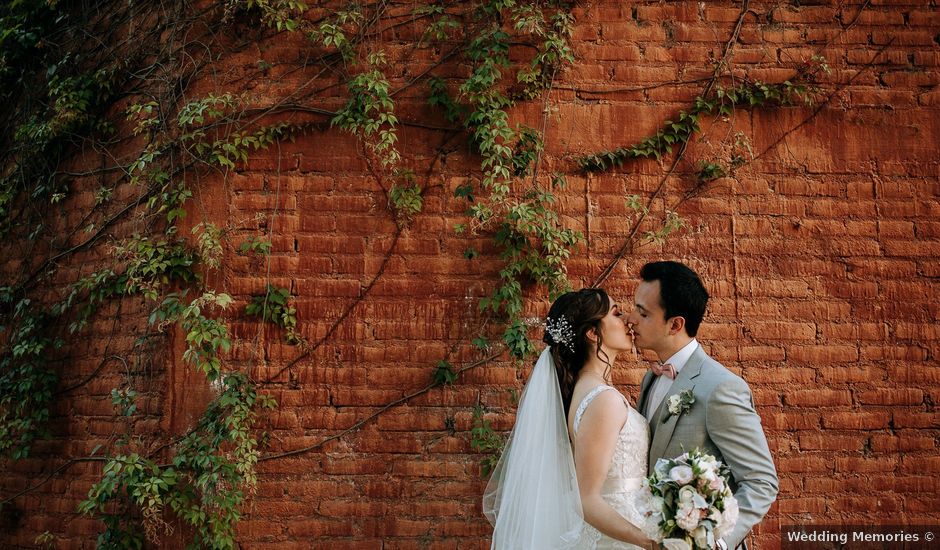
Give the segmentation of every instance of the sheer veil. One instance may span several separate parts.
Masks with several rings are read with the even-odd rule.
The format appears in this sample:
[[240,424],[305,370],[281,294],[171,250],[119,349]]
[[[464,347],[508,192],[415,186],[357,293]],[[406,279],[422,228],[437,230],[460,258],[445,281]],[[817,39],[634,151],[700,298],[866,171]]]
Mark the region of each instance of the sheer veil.
[[521,397],[514,426],[502,455],[487,485],[483,499],[484,514],[494,527],[491,550],[550,550],[571,548],[577,544],[584,524],[578,486],[563,404],[550,347],[546,348],[539,358]]

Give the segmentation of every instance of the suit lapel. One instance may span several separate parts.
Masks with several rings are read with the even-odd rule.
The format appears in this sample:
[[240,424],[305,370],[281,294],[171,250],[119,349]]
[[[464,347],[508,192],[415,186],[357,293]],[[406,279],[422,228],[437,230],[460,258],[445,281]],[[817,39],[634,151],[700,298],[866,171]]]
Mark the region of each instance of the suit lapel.
[[639,412],[645,416],[647,402],[652,385],[655,378],[651,370],[647,370],[641,383],[641,387],[640,396],[637,405],[638,412]]
[[649,466],[651,472],[657,459],[663,457],[680,416],[674,415],[667,416],[668,407],[667,403],[670,396],[693,389],[695,385],[695,379],[701,372],[706,356],[700,345],[692,355],[675,380],[650,420],[652,438],[649,456]]

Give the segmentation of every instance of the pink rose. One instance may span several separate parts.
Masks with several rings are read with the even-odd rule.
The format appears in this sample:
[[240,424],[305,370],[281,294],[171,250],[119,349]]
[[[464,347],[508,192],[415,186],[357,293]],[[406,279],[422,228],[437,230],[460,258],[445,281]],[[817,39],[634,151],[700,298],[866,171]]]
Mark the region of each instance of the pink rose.
[[687,532],[693,531],[698,525],[702,516],[700,510],[690,506],[680,505],[676,512],[675,520],[678,527],[679,527]]

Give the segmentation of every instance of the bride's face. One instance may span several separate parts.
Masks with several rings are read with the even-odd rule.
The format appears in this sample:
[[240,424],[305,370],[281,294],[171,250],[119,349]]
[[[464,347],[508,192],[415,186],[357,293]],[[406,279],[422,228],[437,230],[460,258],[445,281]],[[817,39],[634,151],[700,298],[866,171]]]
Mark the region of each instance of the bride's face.
[[628,329],[625,323],[624,315],[617,303],[611,300],[611,306],[606,316],[599,321],[599,329],[601,334],[603,345],[608,351],[616,353],[630,351],[633,347],[632,339],[628,333]]

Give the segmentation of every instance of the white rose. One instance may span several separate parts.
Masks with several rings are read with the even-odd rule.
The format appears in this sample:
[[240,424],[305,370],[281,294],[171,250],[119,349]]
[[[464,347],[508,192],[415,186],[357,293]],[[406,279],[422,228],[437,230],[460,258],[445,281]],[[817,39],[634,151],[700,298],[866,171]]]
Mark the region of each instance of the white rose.
[[657,541],[661,541],[664,535],[660,530],[660,524],[663,519],[663,515],[656,513],[650,513],[645,516],[644,521],[641,527],[648,538]]
[[672,468],[669,473],[670,478],[678,483],[678,484],[683,485],[690,483],[694,477],[693,470],[688,466],[680,465]]
[[709,470],[715,472],[718,467],[718,463],[716,459],[711,455],[704,455],[699,458],[698,464],[702,470]]
[[695,542],[696,545],[701,548],[708,548],[710,547],[708,539],[708,531],[702,524],[690,533]]
[[676,395],[670,396],[667,402],[667,406],[670,413],[674,414],[678,414],[679,410],[680,398],[678,394]]
[[693,487],[689,486],[683,486],[679,491],[679,501],[684,504],[689,505],[693,502],[695,497],[697,493]]
[[659,514],[663,514],[665,510],[665,501],[663,498],[654,496],[649,501],[649,507],[653,513]]
[[691,550],[691,545],[684,539],[670,538],[662,541],[662,544],[666,550]]
[[712,521],[716,526],[721,524],[722,518],[721,512],[715,507],[710,507],[708,514],[708,519]]
[[722,514],[722,519],[719,525],[716,529],[716,535],[719,539],[732,530],[738,518],[739,513],[739,509],[737,501],[733,496],[724,498],[724,511]]
[[676,512],[675,520],[678,527],[688,532],[692,532],[699,524],[701,518],[701,514],[699,510],[691,506],[687,506],[681,503]]

